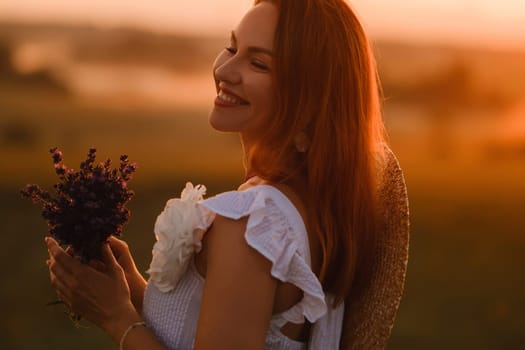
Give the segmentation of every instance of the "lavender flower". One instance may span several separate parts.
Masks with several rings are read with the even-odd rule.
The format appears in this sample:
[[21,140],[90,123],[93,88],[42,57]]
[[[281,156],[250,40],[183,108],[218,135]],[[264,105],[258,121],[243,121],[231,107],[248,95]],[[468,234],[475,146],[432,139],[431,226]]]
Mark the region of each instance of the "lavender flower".
[[33,184],[28,184],[21,191],[22,197],[31,198],[34,204],[42,204],[42,216],[47,220],[50,235],[57,239],[61,244],[71,245],[75,254],[85,263],[92,259],[100,259],[102,245],[110,235],[121,236],[122,226],[129,220],[130,212],[125,206],[135,193],[126,187],[137,167],[135,163],[130,164],[127,155],[120,156],[120,164],[118,168],[111,169],[111,159],[95,165],[96,148],[89,149],[86,160],[81,162],[79,172],[69,168],[63,164],[62,152],[56,147],[49,150],[52,156],[55,171],[59,178],[59,182],[54,185],[55,196]]

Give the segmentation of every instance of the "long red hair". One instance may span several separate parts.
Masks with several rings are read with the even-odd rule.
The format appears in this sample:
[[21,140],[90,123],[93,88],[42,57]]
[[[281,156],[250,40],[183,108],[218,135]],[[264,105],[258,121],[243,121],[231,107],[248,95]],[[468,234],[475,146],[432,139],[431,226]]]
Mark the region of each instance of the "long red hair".
[[[320,278],[325,291],[335,294],[337,303],[350,295],[362,292],[366,287],[370,275],[375,241],[376,163],[382,159],[384,136],[380,104],[380,94],[376,67],[370,44],[358,19],[345,0],[255,0],[255,4],[265,1],[270,1],[278,7],[279,15],[275,39],[273,73],[275,88],[276,112],[266,131],[252,148],[248,160],[248,167],[263,178],[273,182],[285,183],[294,176],[301,176],[306,184],[306,198],[302,198],[309,212],[311,234],[316,235],[322,250]],[[296,151],[296,136],[301,133],[307,137],[308,147],[305,153]]]

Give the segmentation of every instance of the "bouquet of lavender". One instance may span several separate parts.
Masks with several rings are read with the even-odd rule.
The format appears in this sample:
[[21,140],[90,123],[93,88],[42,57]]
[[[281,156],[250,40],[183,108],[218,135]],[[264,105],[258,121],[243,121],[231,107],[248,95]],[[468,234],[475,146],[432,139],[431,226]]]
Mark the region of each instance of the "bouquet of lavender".
[[79,256],[82,262],[86,263],[92,259],[100,259],[102,245],[110,235],[121,236],[122,226],[129,220],[130,212],[125,206],[135,193],[127,188],[127,183],[131,178],[137,167],[135,163],[130,164],[126,155],[120,156],[120,164],[118,168],[111,169],[111,159],[94,166],[96,149],[91,148],[85,161],[81,162],[79,171],[68,168],[62,162],[62,152],[55,147],[50,150],[53,160],[55,171],[59,178],[59,182],[53,186],[55,190],[55,196],[33,184],[29,184],[21,191],[22,197],[31,198],[34,203],[42,203],[42,216],[48,221],[49,233],[62,244],[71,246],[75,255]]

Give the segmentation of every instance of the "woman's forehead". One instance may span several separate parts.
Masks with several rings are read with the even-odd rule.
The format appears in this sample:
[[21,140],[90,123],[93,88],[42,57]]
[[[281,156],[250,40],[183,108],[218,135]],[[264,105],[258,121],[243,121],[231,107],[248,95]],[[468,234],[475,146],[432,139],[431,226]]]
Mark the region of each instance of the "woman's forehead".
[[248,46],[255,46],[264,48],[271,50],[273,47],[274,38],[278,19],[278,12],[277,8],[274,4],[265,1],[256,5],[249,10],[241,20],[232,34],[239,45]]

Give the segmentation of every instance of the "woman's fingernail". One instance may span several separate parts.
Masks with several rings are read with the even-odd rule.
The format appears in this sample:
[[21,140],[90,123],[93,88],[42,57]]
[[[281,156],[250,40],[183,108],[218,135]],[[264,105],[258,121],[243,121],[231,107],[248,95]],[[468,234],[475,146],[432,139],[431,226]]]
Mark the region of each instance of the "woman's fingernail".
[[47,267],[48,266],[51,264],[51,260],[49,259],[47,259],[45,263],[46,263]]

